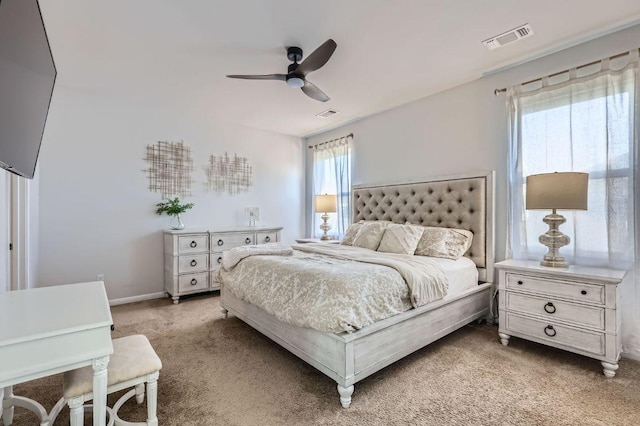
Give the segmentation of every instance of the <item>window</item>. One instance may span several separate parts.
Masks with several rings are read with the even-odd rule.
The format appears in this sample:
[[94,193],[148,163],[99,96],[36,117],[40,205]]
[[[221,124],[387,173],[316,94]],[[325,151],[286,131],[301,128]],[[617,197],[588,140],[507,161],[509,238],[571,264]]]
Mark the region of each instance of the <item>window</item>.
[[[351,207],[351,147],[352,136],[350,135],[339,139],[314,146],[313,180],[314,179],[312,196],[323,194],[337,194],[337,212],[329,214],[331,229],[328,234],[341,240],[349,224],[352,212]],[[315,206],[313,208],[312,233],[315,237],[319,237],[323,234],[319,227],[322,222],[321,213],[315,213]]]
[[540,173],[571,171],[589,172],[588,211],[561,211],[567,220],[560,230],[571,238],[570,245],[562,248],[561,252],[569,262],[627,268],[634,262],[634,120],[636,63],[632,62],[620,71],[608,70],[608,63],[603,63],[603,70],[593,75],[577,78],[573,69],[569,81],[553,86],[543,84],[542,88],[529,92],[521,92],[519,87],[510,90],[511,131],[510,178],[510,249],[514,258],[541,259],[547,249],[537,239],[548,229],[541,219],[550,212],[524,209],[525,176]]

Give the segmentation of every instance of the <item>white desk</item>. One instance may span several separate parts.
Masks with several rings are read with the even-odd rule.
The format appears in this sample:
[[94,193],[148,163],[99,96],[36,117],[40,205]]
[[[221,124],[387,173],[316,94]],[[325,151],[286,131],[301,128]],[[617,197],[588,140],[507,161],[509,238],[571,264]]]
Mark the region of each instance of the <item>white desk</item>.
[[110,330],[112,319],[103,282],[90,282],[17,291],[0,294],[0,389],[4,388],[2,419],[5,425],[12,425],[14,406],[26,408],[35,412],[41,418],[41,425],[48,425],[48,414],[40,404],[29,399],[13,395],[13,385],[89,365],[93,366],[94,373],[93,380],[94,408],[93,426],[105,426],[106,408],[107,368],[109,357],[113,352]]

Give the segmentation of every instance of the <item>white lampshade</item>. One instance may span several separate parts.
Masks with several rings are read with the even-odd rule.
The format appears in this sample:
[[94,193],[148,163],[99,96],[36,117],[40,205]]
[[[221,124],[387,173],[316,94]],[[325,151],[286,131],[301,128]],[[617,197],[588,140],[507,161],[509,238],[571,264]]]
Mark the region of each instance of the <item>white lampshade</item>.
[[327,213],[336,212],[337,210],[337,199],[336,195],[331,195],[326,194],[322,195],[315,195],[315,212]]
[[526,178],[526,209],[533,210],[547,210],[551,209],[566,210],[587,210],[588,174],[577,172],[556,172],[541,174],[531,175]]

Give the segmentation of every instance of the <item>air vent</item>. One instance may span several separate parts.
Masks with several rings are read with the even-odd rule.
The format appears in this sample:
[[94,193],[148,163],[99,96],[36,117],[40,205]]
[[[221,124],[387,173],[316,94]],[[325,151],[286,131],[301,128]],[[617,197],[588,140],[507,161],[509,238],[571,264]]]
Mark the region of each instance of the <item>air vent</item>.
[[493,50],[526,37],[530,36],[534,34],[532,29],[529,24],[524,24],[524,25],[506,32],[502,34],[495,36],[482,42],[485,47],[489,50]]
[[339,111],[331,109],[329,109],[315,115],[318,117],[323,118],[327,118],[338,113]]

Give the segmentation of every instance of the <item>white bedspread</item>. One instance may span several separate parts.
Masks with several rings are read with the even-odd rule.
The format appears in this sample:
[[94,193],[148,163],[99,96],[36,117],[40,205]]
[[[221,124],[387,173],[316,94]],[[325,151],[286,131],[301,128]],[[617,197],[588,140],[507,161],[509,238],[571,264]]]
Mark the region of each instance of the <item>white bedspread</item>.
[[250,256],[245,258],[229,271],[219,268],[218,277],[225,291],[229,291],[241,299],[260,307],[283,322],[302,327],[308,327],[325,332],[352,331],[433,300],[441,299],[447,293],[447,280],[440,267],[427,257],[381,253],[357,247],[321,244],[294,245],[294,256]]
[[364,249],[358,247],[335,244],[323,244],[302,244],[293,246],[296,250],[333,256],[339,258],[353,260],[360,262],[376,264],[390,267],[399,272],[409,288],[411,303],[413,307],[418,307],[430,302],[441,299],[447,294],[448,282],[441,267],[428,257],[381,252]]
[[265,244],[242,246],[225,251],[222,254],[222,267],[226,270],[232,269],[239,262],[243,259],[249,256],[260,255],[293,255],[293,250],[290,246],[280,243],[267,243]]

